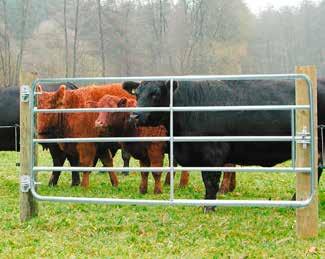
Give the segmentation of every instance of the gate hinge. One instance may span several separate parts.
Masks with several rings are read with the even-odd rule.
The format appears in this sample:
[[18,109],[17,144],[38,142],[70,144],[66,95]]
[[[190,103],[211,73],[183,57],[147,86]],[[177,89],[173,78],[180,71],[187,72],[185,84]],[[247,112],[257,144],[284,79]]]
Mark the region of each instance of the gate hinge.
[[307,130],[306,126],[305,128],[304,126],[302,131],[297,133],[297,135],[299,138],[296,142],[303,145],[303,149],[306,149],[307,148],[307,144],[310,144],[311,143],[310,134]]
[[23,102],[28,102],[29,100],[30,93],[30,89],[28,85],[22,85],[20,91],[20,101]]
[[21,192],[25,192],[24,193],[28,192],[31,188],[31,179],[29,175],[22,175],[20,178],[20,186]]

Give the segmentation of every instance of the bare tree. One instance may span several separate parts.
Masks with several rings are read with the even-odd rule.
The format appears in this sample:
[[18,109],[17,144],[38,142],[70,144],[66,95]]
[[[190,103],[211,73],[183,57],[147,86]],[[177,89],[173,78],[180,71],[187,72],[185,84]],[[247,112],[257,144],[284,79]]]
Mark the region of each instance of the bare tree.
[[76,4],[75,21],[74,39],[73,56],[73,72],[72,76],[75,77],[76,75],[77,57],[77,49],[78,31],[78,25],[79,7],[79,0],[76,0]]
[[69,54],[68,49],[68,41],[67,24],[67,2],[68,1],[64,0],[64,8],[63,12],[64,18],[64,30],[65,48],[65,77],[68,77],[69,73],[68,64],[69,66],[68,59]]
[[106,70],[105,61],[105,54],[104,45],[103,32],[102,15],[102,11],[101,0],[97,0],[98,17],[99,27],[99,34],[100,38],[101,52],[102,70],[102,75],[104,78]]
[[11,69],[11,54],[10,39],[8,29],[7,7],[7,2],[6,0],[2,0],[3,12],[4,32],[3,36],[4,46],[4,50],[2,55],[1,53],[2,58],[0,59],[2,59],[3,81],[5,87],[10,86],[11,84],[11,78],[12,74]]
[[20,48],[19,53],[17,56],[17,60],[15,72],[15,77],[14,75],[15,81],[15,85],[19,85],[20,81],[20,77],[22,61],[24,49],[25,41],[26,22],[29,5],[29,0],[22,0],[22,4],[21,2],[22,8],[22,19],[21,23],[20,40]]

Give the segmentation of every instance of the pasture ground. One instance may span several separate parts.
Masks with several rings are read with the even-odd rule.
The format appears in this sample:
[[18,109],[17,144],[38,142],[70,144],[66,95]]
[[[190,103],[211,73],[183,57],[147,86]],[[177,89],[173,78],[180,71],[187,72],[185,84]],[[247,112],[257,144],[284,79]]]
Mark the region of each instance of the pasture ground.
[[[305,257],[325,258],[325,178],[322,179],[320,186],[319,235],[317,239],[300,240],[296,238],[295,225],[295,210],[284,208],[217,208],[215,213],[203,214],[202,208],[192,207],[158,207],[91,205],[83,204],[39,203],[39,216],[25,223],[19,222],[19,198],[18,169],[14,167],[18,155],[13,152],[0,152],[0,258],[37,258],[41,257],[70,258],[132,257],[151,258],[182,257],[195,258],[210,257],[251,258],[269,257],[280,258]],[[42,184],[38,190],[42,194],[69,196],[146,198],[155,199],[168,197],[169,188],[165,187],[163,196],[153,195],[153,182],[150,176],[149,193],[145,195],[138,194],[139,177],[134,172],[129,176],[119,176],[120,184],[117,189],[112,188],[105,173],[92,173],[90,188],[86,190],[76,187],[70,188],[70,173],[64,173],[61,177],[58,187],[53,188],[47,187],[48,175],[43,174],[38,178]],[[222,199],[246,199],[250,198],[269,199],[289,199],[294,191],[294,176],[283,174],[264,174],[237,173],[237,189],[233,193],[218,197]],[[191,176],[189,188],[183,189],[176,188],[176,197],[191,198],[202,198],[204,190],[200,174],[194,172]],[[48,152],[40,152],[40,165],[51,165]],[[120,155],[116,155],[115,164],[121,165]],[[138,165],[133,161],[133,165]]]

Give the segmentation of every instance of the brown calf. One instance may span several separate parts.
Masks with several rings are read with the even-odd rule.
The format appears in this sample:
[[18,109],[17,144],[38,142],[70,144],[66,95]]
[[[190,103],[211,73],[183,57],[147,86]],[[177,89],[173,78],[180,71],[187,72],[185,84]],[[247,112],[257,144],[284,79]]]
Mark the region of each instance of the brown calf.
[[[118,112],[112,113],[100,112],[95,124],[98,128],[102,129],[104,135],[112,136],[129,137],[160,136],[165,136],[168,134],[164,126],[153,127],[136,127],[135,122],[131,119],[128,112]],[[157,167],[163,166],[163,160],[166,149],[166,142],[129,142],[127,143],[122,143],[123,148],[135,158],[140,161],[140,166],[142,167],[146,166]],[[92,102],[91,106],[102,107],[136,107],[136,101],[128,98],[120,98],[115,96],[105,95],[97,104]],[[156,172],[152,174],[155,181],[154,193],[157,194],[162,192],[161,179],[161,172]],[[148,172],[142,172],[141,174],[140,193],[147,193],[148,177]],[[184,186],[188,181],[188,173],[185,173],[181,180],[181,185]]]

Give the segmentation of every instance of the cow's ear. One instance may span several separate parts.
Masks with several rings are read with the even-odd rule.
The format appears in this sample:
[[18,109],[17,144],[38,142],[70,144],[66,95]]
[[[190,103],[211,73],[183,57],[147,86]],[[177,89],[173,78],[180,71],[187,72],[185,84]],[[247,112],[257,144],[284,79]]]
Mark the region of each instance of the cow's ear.
[[127,105],[127,98],[123,97],[118,101],[117,107],[126,107]]
[[36,87],[36,92],[41,94],[43,91],[43,89],[41,85],[39,83]]
[[56,96],[56,100],[58,105],[63,105],[64,101],[65,95],[66,86],[65,85],[61,85],[57,91],[55,95]]
[[[177,81],[173,81],[173,92],[174,92],[178,89],[179,83]],[[171,81],[169,80],[165,82],[165,85],[169,91],[170,87]]]
[[140,84],[140,83],[132,81],[127,81],[122,84],[123,89],[130,93],[131,94],[135,95],[133,94],[135,94],[135,89],[137,89],[137,88]]
[[86,103],[86,107],[89,108],[98,108],[98,102],[94,101],[87,101]]
[[136,107],[137,105],[137,101],[133,99],[128,99],[127,102],[127,107]]

